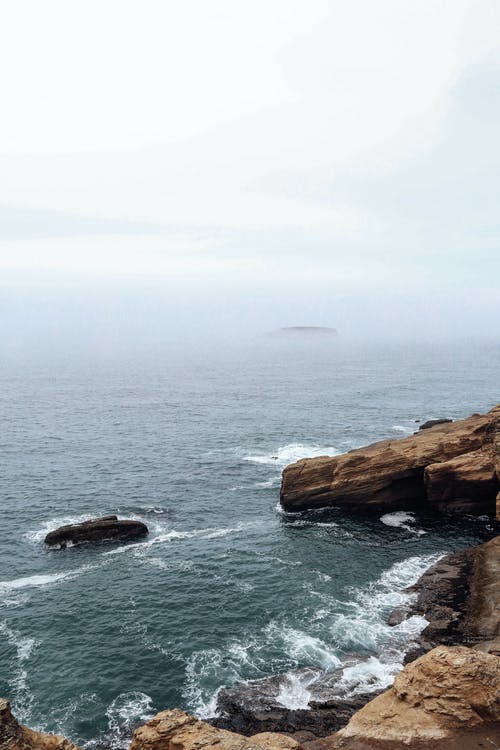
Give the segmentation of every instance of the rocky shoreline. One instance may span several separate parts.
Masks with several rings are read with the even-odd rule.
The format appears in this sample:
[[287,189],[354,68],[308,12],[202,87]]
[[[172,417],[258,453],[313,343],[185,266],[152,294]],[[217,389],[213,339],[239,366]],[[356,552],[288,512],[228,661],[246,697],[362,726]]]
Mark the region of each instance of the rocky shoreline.
[[[326,682],[330,688],[340,679],[339,669],[313,676],[307,685],[311,696],[308,709],[286,710],[277,697],[290,673],[221,690],[219,697],[220,715],[210,722],[200,721],[179,710],[163,711],[135,731],[130,750],[198,750],[210,749],[271,750],[282,748],[312,750],[354,750],[412,748],[463,748],[500,747],[500,536],[493,536],[490,542],[446,556],[426,571],[410,590],[411,601],[391,613],[388,621],[393,627],[418,614],[429,622],[405,658],[406,665],[388,690],[319,701]],[[445,512],[487,513],[493,518],[499,516],[500,492],[500,405],[484,415],[475,415],[459,422],[437,424],[400,441],[383,441],[341,456],[306,459],[284,469],[280,502],[287,511],[333,505],[354,510],[404,510],[417,507]],[[0,750],[78,750],[73,743],[58,736],[40,734],[17,724],[7,701],[0,701]],[[295,671],[297,679],[307,679],[307,669]]]

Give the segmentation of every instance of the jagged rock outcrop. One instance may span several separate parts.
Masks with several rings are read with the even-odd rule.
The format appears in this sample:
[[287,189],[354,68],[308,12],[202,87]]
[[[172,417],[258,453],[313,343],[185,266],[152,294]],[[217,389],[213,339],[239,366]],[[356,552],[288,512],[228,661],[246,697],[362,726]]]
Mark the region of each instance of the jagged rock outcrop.
[[[359,663],[360,658],[345,659],[342,668],[325,671],[307,668],[292,670],[287,673],[242,683],[220,690],[217,701],[217,717],[209,721],[212,725],[249,736],[259,732],[274,732],[293,733],[305,731],[317,737],[323,737],[343,727],[352,715],[377,693],[366,693],[348,696],[339,687],[344,667]],[[300,683],[308,694],[307,708],[289,708],[282,703],[283,694],[293,684],[297,687]]]
[[144,523],[132,520],[120,520],[114,515],[95,519],[91,519],[82,523],[63,526],[47,534],[44,541],[46,546],[55,549],[64,549],[68,546],[85,543],[104,541],[123,541],[148,535],[148,528]]
[[285,735],[272,733],[261,733],[251,737],[246,737],[223,729],[217,728],[197,719],[178,709],[160,712],[144,725],[135,731],[129,750],[211,750],[215,747],[219,750],[294,750],[299,747],[299,743],[292,738]]
[[[363,750],[370,747],[393,749],[401,747],[437,748],[448,747],[466,748],[471,731],[476,732],[485,740],[484,747],[496,747],[500,737],[500,657],[460,646],[456,647],[438,647],[405,667],[396,677],[392,688],[377,697],[356,713],[345,728],[317,745],[326,749]],[[447,745],[440,744],[448,739],[453,744]]]
[[0,698],[0,746],[1,750],[81,750],[78,746],[62,736],[37,732],[19,724],[12,714],[10,704],[7,700]]
[[406,611],[394,612],[389,619],[390,624],[395,624],[412,615],[422,615],[430,622],[419,636],[419,647],[408,654],[405,660],[409,661],[437,645],[466,645],[500,656],[500,535],[486,543],[448,555],[429,568],[409,591],[417,594],[416,599]]
[[495,516],[497,497],[500,491],[500,404],[486,414],[475,414],[464,420],[436,425],[403,439],[382,441],[335,457],[326,456],[301,460],[285,468],[283,472],[280,500],[285,511],[298,511],[320,507],[337,506],[348,510],[367,511],[379,511],[433,508],[439,511],[469,512]]

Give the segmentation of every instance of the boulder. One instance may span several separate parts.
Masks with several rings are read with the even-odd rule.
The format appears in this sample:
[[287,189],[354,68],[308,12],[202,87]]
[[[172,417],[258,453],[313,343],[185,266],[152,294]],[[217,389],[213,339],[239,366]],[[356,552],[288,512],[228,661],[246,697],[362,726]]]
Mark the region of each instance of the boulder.
[[[322,507],[335,506],[354,511],[386,512],[390,510],[428,509],[431,504],[439,510],[446,508],[495,516],[496,498],[500,488],[500,405],[485,414],[475,414],[465,420],[449,423],[442,423],[408,437],[396,440],[386,440],[334,457],[326,456],[301,460],[285,468],[283,472],[280,499],[283,509],[292,512]],[[453,479],[451,491],[447,489],[449,478]],[[437,465],[449,462],[444,468]]]
[[[481,733],[482,738],[489,738],[491,744],[485,743],[487,747],[495,747],[494,741],[500,740],[500,658],[461,646],[455,647],[438,647],[405,667],[396,677],[392,688],[377,697],[355,714],[344,729],[324,741],[324,747],[351,750],[372,747],[382,748],[417,747],[449,747],[464,748],[469,746],[466,739],[471,731]],[[450,741],[450,745],[441,745],[442,741]]]
[[80,748],[69,740],[59,735],[46,734],[32,730],[24,726],[19,724],[12,714],[10,704],[7,700],[0,698],[0,747],[3,750],[80,750]]
[[132,520],[120,520],[115,516],[107,516],[96,519],[91,519],[82,523],[63,526],[47,534],[44,541],[46,546],[55,549],[64,549],[68,546],[84,543],[104,541],[123,541],[148,535],[148,527],[143,523]]
[[284,735],[273,733],[262,733],[254,737],[245,737],[223,729],[217,728],[197,719],[178,709],[161,712],[135,731],[129,750],[211,750],[215,747],[219,750],[294,750],[299,747],[299,743],[295,740]]

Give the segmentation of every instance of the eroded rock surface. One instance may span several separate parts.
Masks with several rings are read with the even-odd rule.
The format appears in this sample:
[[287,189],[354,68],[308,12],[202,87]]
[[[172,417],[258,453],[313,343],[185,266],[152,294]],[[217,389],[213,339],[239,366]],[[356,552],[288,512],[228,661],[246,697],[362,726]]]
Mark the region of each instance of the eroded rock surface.
[[370,747],[386,748],[405,747],[441,747],[440,741],[451,740],[457,749],[467,745],[459,739],[476,729],[491,740],[491,746],[500,739],[500,657],[464,647],[437,647],[405,668],[395,679],[393,687],[369,703],[354,716],[346,727],[331,737],[324,740],[323,747],[352,749]]
[[490,515],[495,516],[497,495],[500,491],[500,405],[485,414],[475,414],[461,421],[437,424],[407,438],[382,441],[339,456],[303,459],[285,468],[283,473],[280,500],[285,510],[293,511],[332,506],[361,511],[377,511],[434,508],[440,511],[446,510]]
[[0,746],[1,750],[81,750],[78,746],[62,736],[37,732],[19,724],[12,714],[10,704],[7,700],[0,698]]
[[132,520],[120,520],[115,516],[107,516],[96,519],[91,519],[82,523],[63,526],[47,534],[44,541],[46,546],[56,549],[64,549],[68,546],[84,543],[104,541],[122,541],[148,535],[148,528],[144,523]]
[[245,737],[223,729],[217,728],[197,719],[178,709],[160,712],[144,725],[135,731],[129,750],[211,750],[215,747],[219,750],[294,750],[299,747],[299,743],[292,738],[285,735],[273,733],[261,733],[252,737]]

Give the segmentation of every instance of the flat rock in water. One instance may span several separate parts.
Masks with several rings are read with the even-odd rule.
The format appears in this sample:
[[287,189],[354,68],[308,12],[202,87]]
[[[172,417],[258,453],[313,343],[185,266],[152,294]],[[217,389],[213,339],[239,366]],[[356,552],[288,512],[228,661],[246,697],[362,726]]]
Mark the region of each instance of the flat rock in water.
[[133,520],[120,520],[115,516],[107,516],[96,519],[90,519],[82,523],[63,526],[47,534],[44,541],[46,546],[57,549],[64,549],[68,546],[84,543],[104,541],[124,541],[135,538],[145,536],[149,533],[147,527],[144,523]]

